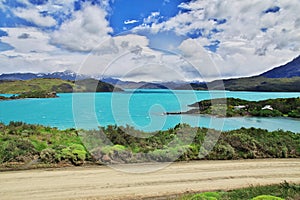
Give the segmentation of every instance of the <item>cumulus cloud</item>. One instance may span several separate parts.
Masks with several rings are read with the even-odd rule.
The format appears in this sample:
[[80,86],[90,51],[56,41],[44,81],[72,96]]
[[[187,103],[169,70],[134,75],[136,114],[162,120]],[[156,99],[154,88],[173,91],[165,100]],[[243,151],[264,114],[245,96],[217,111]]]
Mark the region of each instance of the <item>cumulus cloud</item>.
[[74,13],[73,17],[69,20],[63,23],[59,29],[59,30],[55,31],[52,37],[52,43],[71,51],[90,51],[98,45],[104,40],[109,38],[109,33],[113,32],[111,26],[110,28],[108,22],[105,18],[107,14],[105,10],[95,6],[86,5],[83,9]]
[[148,48],[149,42],[145,36],[141,36],[132,34],[127,35],[112,37],[109,39],[104,41],[98,46],[88,55],[86,60],[81,67],[82,73],[93,74],[108,74],[113,76],[120,75],[125,71],[129,69],[138,62],[145,62],[145,59],[138,59],[143,57],[151,52],[153,53],[155,52]]
[[126,34],[128,35],[116,36],[104,41],[101,45],[94,49],[91,53],[87,55],[78,72],[79,73],[87,74],[99,77],[112,77],[119,78],[123,80],[148,81],[166,81],[183,80],[187,79],[190,80],[195,78],[195,74],[193,75],[189,72],[185,72],[191,69],[191,65],[179,56],[175,54],[166,54],[163,52],[154,50],[149,47],[149,40],[147,37],[135,34]]
[[[201,69],[194,67],[197,64],[207,61],[207,54],[201,55],[200,53],[201,58],[199,58],[199,54],[194,51],[196,47],[191,50],[190,43],[186,42],[182,45],[182,49],[185,50],[189,49],[191,52],[185,52],[184,56],[173,53],[167,53],[149,48],[149,40],[147,37],[134,34],[114,37],[103,43],[99,49],[95,49],[95,51],[89,55],[83,64],[80,72],[93,75],[98,74],[105,77],[110,76],[122,79],[123,80],[148,81],[178,81],[203,80],[201,76]],[[108,51],[109,47],[116,51]],[[192,45],[195,41],[190,41]],[[193,63],[188,62],[193,59]],[[197,63],[194,59],[198,58]]]
[[[241,1],[233,0],[225,1],[213,0],[209,1],[200,0],[179,4],[179,8],[184,11],[164,22],[149,25],[151,31],[156,32],[174,31],[179,35],[193,35],[199,37],[195,40],[203,46],[218,45],[215,53],[208,52],[216,62],[222,74],[227,77],[238,76],[246,76],[260,73],[277,65],[282,64],[294,58],[299,54],[300,42],[300,20],[297,13],[300,11],[300,3],[296,0],[281,0],[277,1],[269,0],[262,1],[258,0],[248,1]],[[183,42],[180,48],[183,54],[190,54],[192,47],[188,48],[183,48],[189,40]]]

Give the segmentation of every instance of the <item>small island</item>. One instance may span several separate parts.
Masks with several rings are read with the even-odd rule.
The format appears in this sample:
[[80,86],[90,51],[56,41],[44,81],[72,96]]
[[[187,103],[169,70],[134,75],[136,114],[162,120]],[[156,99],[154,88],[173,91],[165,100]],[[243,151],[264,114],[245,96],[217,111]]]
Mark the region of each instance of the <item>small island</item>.
[[34,98],[56,98],[58,97],[56,93],[56,92],[39,91],[33,91],[31,92],[25,92],[18,95],[13,95],[9,97],[1,96],[0,97],[0,101],[7,100],[15,100],[19,99]]
[[250,101],[237,98],[221,98],[209,100],[203,100],[187,106],[192,107],[192,109],[185,112],[170,112],[164,113],[168,115],[187,114],[203,114],[216,116],[221,117],[237,117],[242,116],[265,117],[283,117],[300,118],[300,97],[296,98],[286,98],[270,99],[258,101]]

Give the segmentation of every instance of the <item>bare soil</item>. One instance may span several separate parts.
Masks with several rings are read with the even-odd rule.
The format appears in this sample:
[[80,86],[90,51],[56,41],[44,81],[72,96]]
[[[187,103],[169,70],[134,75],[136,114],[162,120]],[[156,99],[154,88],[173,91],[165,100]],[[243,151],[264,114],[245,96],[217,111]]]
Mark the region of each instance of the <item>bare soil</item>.
[[[76,167],[72,168],[50,169],[31,170],[7,172],[0,172],[0,199],[30,199],[32,200],[51,199],[139,199],[150,198],[163,199],[168,197],[185,193],[192,193],[205,191],[222,190],[228,190],[245,187],[252,185],[264,185],[280,183],[284,181],[300,183],[300,159],[263,159],[261,160],[210,161],[198,161],[173,163],[168,166],[154,172],[144,173],[128,173],[105,166]],[[134,172],[146,172],[142,169],[150,169],[153,164],[143,164],[139,165],[130,165],[130,169]],[[124,168],[129,169],[127,164]]]

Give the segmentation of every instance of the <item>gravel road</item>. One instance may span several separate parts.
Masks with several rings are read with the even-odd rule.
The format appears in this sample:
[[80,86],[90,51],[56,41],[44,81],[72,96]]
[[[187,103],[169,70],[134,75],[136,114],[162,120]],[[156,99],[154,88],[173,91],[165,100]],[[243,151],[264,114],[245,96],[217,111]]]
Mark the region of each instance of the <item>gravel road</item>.
[[[9,199],[29,199],[33,200],[50,199],[128,199],[157,198],[166,197],[187,192],[195,192],[215,190],[227,190],[244,187],[251,185],[263,185],[283,182],[285,180],[291,182],[300,183],[300,159],[264,159],[260,160],[213,161],[206,161],[182,162],[174,163],[160,170],[149,173],[127,173],[110,168],[106,166],[97,166],[70,168],[15,171],[11,172],[0,172],[0,199],[4,200]],[[132,169],[140,169],[140,166],[131,165]],[[148,168],[152,164],[143,164],[143,167]]]

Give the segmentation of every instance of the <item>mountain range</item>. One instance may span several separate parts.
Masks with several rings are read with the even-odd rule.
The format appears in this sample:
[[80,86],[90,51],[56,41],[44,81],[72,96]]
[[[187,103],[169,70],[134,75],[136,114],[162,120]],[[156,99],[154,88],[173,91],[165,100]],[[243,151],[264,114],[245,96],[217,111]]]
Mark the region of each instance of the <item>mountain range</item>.
[[80,80],[90,78],[90,77],[85,75],[77,74],[75,72],[68,70],[62,72],[46,73],[36,73],[38,74],[32,73],[20,73],[2,74],[0,76],[0,80],[28,80],[40,78],[49,78],[67,80],[73,81],[76,80]]
[[[257,76],[243,78],[239,78],[219,80],[214,81],[207,83],[196,82],[192,83],[186,82],[142,82],[124,81],[114,78],[110,77],[106,77],[99,79],[103,82],[111,84],[123,89],[137,89],[135,88],[144,89],[175,89],[184,90],[192,88],[196,90],[206,90],[223,89],[235,91],[243,90],[248,91],[300,91],[300,55],[298,57],[287,63],[281,66],[272,69]],[[1,74],[0,77],[0,81],[9,80],[30,80],[40,78],[46,78],[59,79],[71,81],[88,79],[91,78],[95,78],[85,75],[81,75],[68,70],[63,72],[45,73],[23,73]]]

